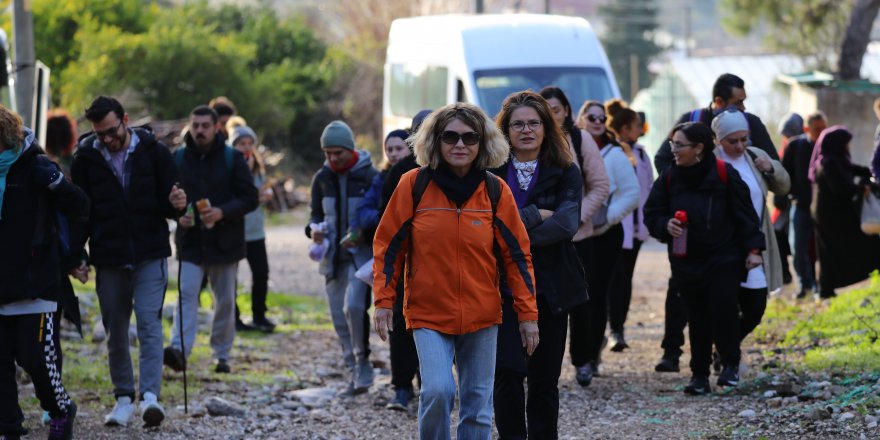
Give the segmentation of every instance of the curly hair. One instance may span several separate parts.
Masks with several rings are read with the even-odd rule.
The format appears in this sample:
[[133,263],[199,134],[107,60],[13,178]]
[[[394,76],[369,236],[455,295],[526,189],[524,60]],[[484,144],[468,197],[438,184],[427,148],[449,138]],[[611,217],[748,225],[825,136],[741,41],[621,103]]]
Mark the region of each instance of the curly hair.
[[4,150],[14,149],[22,146],[25,136],[23,122],[20,116],[11,110],[0,104],[0,147]]
[[517,109],[523,107],[530,107],[537,112],[544,128],[544,135],[539,155],[540,159],[560,168],[565,168],[573,162],[567,139],[553,117],[548,103],[540,94],[528,91],[515,92],[507,96],[503,102],[501,110],[496,118],[496,123],[505,136],[510,132],[510,122],[513,112]]
[[480,169],[488,169],[500,167],[508,160],[510,146],[501,132],[483,110],[471,103],[460,103],[449,104],[434,111],[426,118],[416,133],[409,138],[408,142],[412,145],[417,163],[421,166],[426,166],[432,169],[436,169],[442,161],[441,144],[440,136],[448,124],[457,119],[471,128],[480,135],[479,150],[474,164]]

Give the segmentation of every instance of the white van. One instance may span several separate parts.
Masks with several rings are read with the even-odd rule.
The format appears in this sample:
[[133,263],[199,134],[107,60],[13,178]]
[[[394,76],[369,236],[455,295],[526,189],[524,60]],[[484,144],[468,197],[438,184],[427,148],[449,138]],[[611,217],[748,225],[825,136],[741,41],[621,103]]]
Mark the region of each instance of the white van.
[[497,114],[505,97],[512,92],[529,89],[537,92],[546,85],[555,85],[563,89],[570,101],[575,113],[586,99],[603,101],[620,95],[605,52],[588,22],[582,18],[531,14],[509,14],[505,15],[445,15],[397,19],[391,24],[384,74],[383,101],[383,129],[386,134],[394,129],[409,127],[413,116],[422,109],[434,109],[453,102],[470,102],[482,107],[491,118]]

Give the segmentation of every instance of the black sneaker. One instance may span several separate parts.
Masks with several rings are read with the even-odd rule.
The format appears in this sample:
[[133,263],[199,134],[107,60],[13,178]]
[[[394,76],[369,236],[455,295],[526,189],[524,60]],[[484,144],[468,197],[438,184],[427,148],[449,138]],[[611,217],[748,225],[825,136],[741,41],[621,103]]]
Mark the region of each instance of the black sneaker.
[[350,382],[345,389],[337,393],[337,397],[352,397],[363,394],[367,393],[370,389],[366,387],[355,387],[354,383]]
[[658,363],[654,368],[656,372],[680,372],[679,363],[679,357],[671,355],[664,355]]
[[689,383],[684,389],[684,393],[690,395],[705,395],[711,393],[711,389],[708,376],[700,376],[694,375]]
[[577,383],[583,387],[587,387],[590,385],[594,375],[593,366],[591,363],[588,363],[583,365],[576,368],[576,379]]
[[623,333],[614,332],[610,334],[609,342],[611,346],[610,350],[613,352],[621,352],[625,350],[625,349],[629,347],[624,338]]
[[717,380],[717,385],[722,386],[737,387],[739,379],[737,366],[724,366]]
[[810,291],[809,289],[801,289],[797,294],[795,298],[798,299],[802,299],[806,298]]
[[227,360],[223,359],[218,359],[215,369],[216,374],[217,373],[226,374],[231,372],[231,369],[229,364]]
[[266,333],[273,333],[275,329],[276,324],[264,317],[259,318],[254,318],[253,323],[253,327],[261,332]]
[[186,365],[185,357],[181,351],[170,346],[169,346],[164,349],[163,358],[163,363],[174,371],[179,372],[184,370]]
[[67,414],[61,417],[50,419],[48,440],[68,440],[73,438],[73,428],[74,422],[77,412],[77,407],[72,401],[67,408]]
[[256,331],[257,329],[256,327],[252,325],[246,324],[242,321],[239,319],[237,319],[235,324],[236,332],[252,331]]
[[401,411],[406,411],[409,403],[413,396],[413,392],[411,389],[403,388],[397,388],[394,399],[386,405],[386,409],[396,410]]

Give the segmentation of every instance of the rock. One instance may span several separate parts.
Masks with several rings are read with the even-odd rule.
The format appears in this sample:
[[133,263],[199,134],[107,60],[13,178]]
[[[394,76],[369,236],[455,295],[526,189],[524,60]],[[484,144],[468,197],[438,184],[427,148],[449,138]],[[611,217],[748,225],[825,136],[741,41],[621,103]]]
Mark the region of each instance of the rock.
[[93,327],[92,336],[92,343],[99,343],[103,342],[106,338],[106,332],[103,323],[99,317]]
[[874,416],[870,415],[866,415],[864,420],[868,428],[874,428],[878,426],[878,418]]
[[820,395],[818,396],[823,400],[831,400],[833,397],[832,393],[830,391],[826,390]]
[[855,418],[855,414],[851,412],[846,412],[842,414],[841,414],[839,418],[839,421],[844,422],[852,419]]
[[828,419],[832,416],[826,409],[822,408],[815,408],[809,413],[808,418],[815,421]]
[[824,389],[829,387],[832,385],[831,382],[827,381],[820,381],[816,382],[811,382],[807,384],[807,387],[810,388]]
[[333,388],[306,388],[308,389],[297,390],[286,393],[286,396],[299,400],[306,407],[310,409],[319,408],[324,408],[332,401],[336,394],[336,390]]
[[246,409],[242,406],[238,404],[213,395],[205,401],[204,405],[211,416],[221,416],[244,417],[246,413]]
[[738,417],[747,418],[753,418],[757,416],[757,413],[753,410],[745,410],[737,414],[740,416]]
[[763,397],[766,398],[773,398],[777,396],[777,392],[774,390],[769,390],[765,392],[764,391]]
[[783,398],[779,397],[768,399],[767,402],[768,407],[773,408],[778,408],[782,406],[783,402]]
[[796,396],[790,396],[792,397],[787,397],[782,399],[782,403],[785,405],[796,404],[799,402],[799,398]]
[[832,395],[837,396],[842,394],[846,392],[846,388],[843,387],[838,385],[834,385],[836,386],[831,386],[829,390],[830,391]]
[[779,396],[786,397],[794,396],[798,395],[801,391],[802,387],[798,385],[791,383],[784,383],[777,386],[776,390]]
[[327,378],[342,377],[342,373],[340,371],[323,366],[316,367],[315,374],[320,378]]
[[310,412],[309,411],[309,416],[315,419],[326,421],[328,421],[332,418],[331,414],[327,411],[323,409],[316,409]]

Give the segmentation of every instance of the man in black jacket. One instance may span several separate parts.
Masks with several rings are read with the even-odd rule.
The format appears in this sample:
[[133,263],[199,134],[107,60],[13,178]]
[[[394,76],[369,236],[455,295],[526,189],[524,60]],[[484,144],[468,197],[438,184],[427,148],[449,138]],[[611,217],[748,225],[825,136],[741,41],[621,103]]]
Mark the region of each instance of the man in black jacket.
[[[746,91],[744,81],[734,74],[726,73],[719,76],[713,86],[713,100],[708,107],[698,109],[682,114],[676,124],[687,122],[699,122],[710,128],[714,116],[730,107],[737,107],[746,117],[750,131],[749,135],[750,145],[761,148],[774,160],[779,160],[779,156],[766,128],[760,118],[745,111]],[[678,294],[672,287],[673,282],[670,278],[665,307],[665,326],[664,335],[661,345],[665,353],[654,369],[659,372],[679,372],[679,358],[682,353],[681,348],[684,344],[684,329],[687,324],[683,303]],[[669,139],[665,139],[654,157],[654,164],[659,176],[671,166],[674,160]]]
[[813,196],[813,189],[808,174],[811,160],[816,141],[827,125],[826,119],[823,113],[817,112],[807,117],[807,132],[792,139],[786,149],[782,162],[783,166],[789,174],[791,179],[791,190],[789,196],[794,203],[795,209],[793,217],[794,235],[794,266],[800,280],[800,290],[797,297],[802,298],[817,288],[816,277],[815,258],[810,251],[810,244],[814,239],[814,225],[811,214],[810,208]]
[[[234,310],[237,267],[239,261],[245,257],[244,215],[258,207],[258,193],[243,155],[225,144],[225,139],[220,132],[217,113],[208,106],[198,106],[190,113],[190,129],[185,138],[185,146],[175,152],[182,183],[190,200],[195,202],[195,213],[189,212],[180,218],[176,235],[177,256],[180,262],[179,286],[182,315],[175,316],[171,346],[165,348],[165,364],[175,370],[182,370],[196,340],[198,298],[203,277],[207,274],[215,298],[211,344],[216,362],[215,372],[230,373],[229,356],[235,334]],[[181,332],[184,338],[186,354],[181,352]]]
[[163,336],[161,313],[168,277],[166,258],[171,255],[167,219],[176,219],[186,207],[186,195],[177,185],[177,170],[167,146],[156,140],[149,127],[132,128],[121,104],[112,97],[98,96],[84,113],[94,130],[82,136],[71,167],[73,180],[93,201],[88,227],[74,229],[74,255],[80,255],[82,247],[88,239],[90,254],[90,264],[96,267],[96,288],[107,338],[110,375],[114,386],[116,405],[104,419],[107,426],[126,426],[135,411],[136,392],[133,369],[129,349],[129,328],[132,312],[136,315],[139,349],[139,387],[141,399],[140,410],[147,426],[157,426],[164,418],[164,410],[158,402],[161,387]]
[[[729,107],[736,107],[745,114],[749,125],[750,133],[750,145],[760,148],[766,152],[773,160],[780,160],[777,151],[764,124],[758,116],[745,112],[745,104],[746,94],[744,81],[736,75],[726,73],[718,77],[713,87],[713,100],[708,107],[698,109],[682,114],[676,124],[687,122],[699,122],[711,127],[711,122],[716,115]],[[658,174],[669,167],[673,161],[673,157],[670,146],[670,142],[667,138],[661,145],[655,156],[654,161]]]
[[59,212],[71,225],[86,221],[89,211],[89,199],[77,186],[66,180],[57,165],[51,162],[36,143],[32,131],[23,127],[20,117],[0,105],[0,244],[0,357],[0,438],[16,438],[27,433],[23,426],[24,417],[18,403],[18,392],[15,376],[15,362],[30,375],[39,404],[50,416],[50,439],[71,439],[77,409],[63,386],[60,371],[60,347],[56,346],[54,316],[57,312],[61,277],[61,257],[56,217]]

